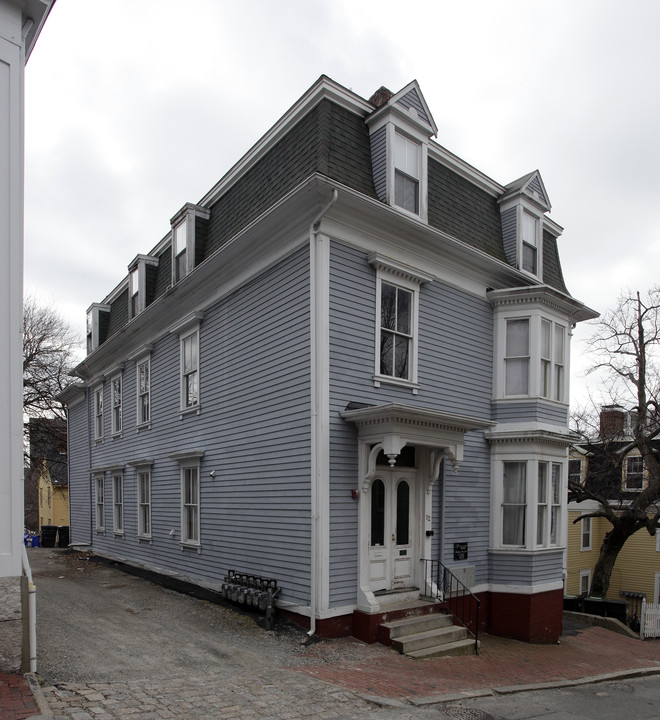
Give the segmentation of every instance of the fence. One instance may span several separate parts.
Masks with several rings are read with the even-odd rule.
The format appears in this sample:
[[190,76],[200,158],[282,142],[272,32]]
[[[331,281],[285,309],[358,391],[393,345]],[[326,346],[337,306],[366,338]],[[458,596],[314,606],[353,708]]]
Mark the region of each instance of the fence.
[[643,639],[649,637],[660,637],[660,603],[648,603],[643,599],[642,604],[640,622],[640,638]]

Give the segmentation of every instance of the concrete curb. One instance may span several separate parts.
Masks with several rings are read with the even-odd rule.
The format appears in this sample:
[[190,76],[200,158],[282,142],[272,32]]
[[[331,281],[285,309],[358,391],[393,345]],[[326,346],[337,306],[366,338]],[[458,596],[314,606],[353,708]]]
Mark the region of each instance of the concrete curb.
[[617,671],[600,675],[581,678],[571,680],[567,679],[533,684],[510,686],[502,686],[489,689],[476,689],[472,691],[459,692],[448,694],[410,699],[411,705],[420,706],[449,703],[489,696],[506,695],[518,693],[577,686],[652,675],[660,675],[660,666],[649,667],[627,670]]

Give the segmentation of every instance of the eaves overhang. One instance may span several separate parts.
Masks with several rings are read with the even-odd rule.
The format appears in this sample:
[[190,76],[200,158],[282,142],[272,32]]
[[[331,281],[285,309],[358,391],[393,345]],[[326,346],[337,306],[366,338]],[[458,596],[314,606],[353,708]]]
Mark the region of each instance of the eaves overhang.
[[577,435],[570,431],[550,426],[539,425],[528,427],[513,426],[508,428],[506,424],[499,424],[483,433],[485,438],[491,445],[529,444],[542,445],[549,445],[564,448],[571,446],[577,440]]
[[531,286],[527,284],[523,286],[489,290],[487,294],[488,299],[494,307],[532,305],[541,305],[554,309],[567,317],[571,322],[575,323],[597,318],[599,314],[568,294],[544,284]]

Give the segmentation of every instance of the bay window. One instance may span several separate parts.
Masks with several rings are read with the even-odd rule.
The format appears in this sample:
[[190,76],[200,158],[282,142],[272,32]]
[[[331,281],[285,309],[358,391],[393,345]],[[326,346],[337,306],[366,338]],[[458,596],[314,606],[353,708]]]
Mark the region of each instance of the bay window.
[[502,546],[525,546],[526,540],[526,463],[522,462],[504,462],[503,485],[502,514]]
[[505,388],[506,395],[529,395],[529,366],[530,352],[529,319],[513,319],[506,322],[505,377]]

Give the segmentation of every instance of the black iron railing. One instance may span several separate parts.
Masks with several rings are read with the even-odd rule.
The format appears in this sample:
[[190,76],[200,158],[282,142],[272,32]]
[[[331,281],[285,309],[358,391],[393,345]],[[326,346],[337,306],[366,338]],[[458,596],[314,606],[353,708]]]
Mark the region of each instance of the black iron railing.
[[440,601],[451,615],[461,624],[474,639],[475,643],[475,653],[478,654],[479,648],[478,638],[479,628],[479,614],[480,600],[446,567],[438,560],[424,560],[425,566],[425,594]]

